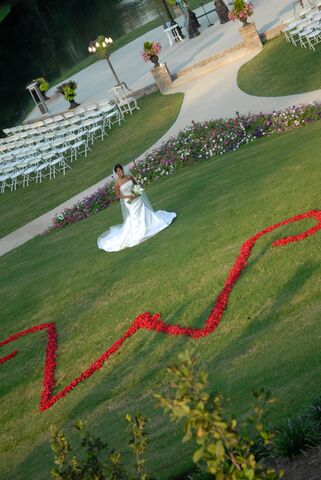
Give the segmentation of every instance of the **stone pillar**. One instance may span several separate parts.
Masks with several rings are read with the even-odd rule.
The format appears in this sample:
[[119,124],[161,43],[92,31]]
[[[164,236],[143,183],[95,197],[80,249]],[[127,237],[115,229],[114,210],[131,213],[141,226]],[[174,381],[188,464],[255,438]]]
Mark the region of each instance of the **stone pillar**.
[[248,48],[262,48],[262,42],[257,31],[255,23],[250,23],[247,25],[245,25],[239,29],[240,32],[243,39],[244,46]]
[[162,93],[168,90],[168,89],[171,85],[173,81],[172,77],[167,67],[166,63],[164,64],[160,64],[160,66],[158,67],[154,67],[151,71],[152,74],[154,78],[156,84],[160,92]]

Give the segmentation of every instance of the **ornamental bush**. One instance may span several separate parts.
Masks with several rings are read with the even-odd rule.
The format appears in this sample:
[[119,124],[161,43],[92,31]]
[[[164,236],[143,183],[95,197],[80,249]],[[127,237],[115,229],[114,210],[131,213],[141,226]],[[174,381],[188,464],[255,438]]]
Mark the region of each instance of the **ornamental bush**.
[[[257,455],[254,448],[259,437],[262,445],[270,445],[272,436],[264,427],[262,422],[266,405],[273,402],[269,393],[263,389],[254,393],[255,401],[251,414],[240,425],[235,418],[228,413],[228,403],[221,394],[208,394],[206,390],[208,384],[206,372],[197,372],[196,358],[189,351],[179,355],[179,363],[168,368],[170,376],[170,388],[167,395],[155,395],[163,409],[170,412],[171,421],[184,421],[184,434],[183,443],[193,440],[197,447],[193,455],[193,461],[198,465],[201,479],[206,478],[207,474],[214,475],[215,480],[275,480],[282,477],[282,472],[278,473],[265,465],[261,455]],[[125,418],[130,436],[128,444],[134,455],[134,478],[122,462],[121,453],[108,447],[101,439],[88,433],[81,421],[74,426],[80,433],[80,448],[73,449],[63,432],[51,427],[51,447],[54,453],[55,467],[50,471],[53,480],[150,480],[149,476],[145,469],[144,455],[147,447],[146,418],[140,414],[133,416],[127,414]]]
[[[193,122],[176,136],[164,142],[161,146],[150,153],[133,169],[133,173],[142,185],[147,185],[161,178],[174,174],[176,170],[238,149],[243,145],[256,140],[262,137],[285,132],[301,127],[321,119],[321,103],[316,102],[307,105],[295,106],[283,110],[265,113],[242,115],[238,113],[233,117],[202,122]],[[54,217],[52,226],[50,230],[59,229],[83,219],[107,207],[116,200],[112,183],[110,182],[82,201],[58,214]]]
[[49,82],[43,77],[39,77],[35,79],[33,79],[33,82],[37,82],[39,89],[41,92],[46,93],[48,91],[49,87]]
[[208,379],[206,372],[197,372],[195,368],[196,358],[188,352],[179,355],[179,363],[168,368],[170,379],[170,392],[167,396],[157,395],[160,405],[165,411],[170,413],[171,420],[175,422],[183,422],[183,429],[184,433],[183,442],[187,442],[193,439],[196,444],[196,448],[193,455],[193,461],[207,472],[214,475],[215,480],[274,480],[282,477],[283,473],[266,466],[262,459],[258,460],[254,453],[253,447],[259,436],[265,446],[271,443],[272,435],[265,430],[262,421],[266,405],[273,402],[269,393],[263,389],[257,392],[253,392],[256,400],[250,416],[239,425],[236,419],[228,413],[227,402],[223,395],[217,393],[213,395],[207,393]]
[[292,458],[301,454],[306,450],[319,444],[321,440],[321,433],[319,424],[314,419],[307,416],[299,416],[288,420],[287,424],[278,430],[275,439],[275,446],[277,454],[284,457]]
[[75,81],[72,80],[68,80],[70,81],[64,83],[57,87],[56,91],[64,96],[64,98],[68,101],[73,101],[77,94],[76,92],[78,85]]
[[73,449],[70,443],[63,432],[54,427],[51,427],[51,448],[54,454],[54,460],[55,466],[51,471],[51,478],[54,480],[127,480],[130,478],[133,480],[148,480],[149,477],[145,470],[143,457],[147,444],[147,435],[145,429],[147,420],[141,413],[135,416],[127,415],[125,419],[128,424],[131,437],[129,443],[134,455],[134,466],[136,471],[136,475],[133,479],[129,474],[128,469],[128,465],[123,466],[120,452],[109,448],[107,444],[87,431],[83,422],[79,421],[74,426],[79,433],[80,437],[80,448]]

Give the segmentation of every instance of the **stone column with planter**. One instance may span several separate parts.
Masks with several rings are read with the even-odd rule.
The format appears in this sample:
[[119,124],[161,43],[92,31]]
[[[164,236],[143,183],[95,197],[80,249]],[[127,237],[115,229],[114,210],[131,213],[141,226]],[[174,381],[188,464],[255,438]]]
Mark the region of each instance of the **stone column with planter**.
[[166,63],[153,68],[151,72],[154,78],[156,84],[158,88],[161,93],[166,92],[172,84],[173,80],[172,76],[169,71],[167,67]]
[[250,23],[246,24],[239,29],[240,32],[243,40],[244,45],[246,48],[255,49],[262,48],[262,42],[260,37],[257,31],[255,23],[253,22],[254,23]]

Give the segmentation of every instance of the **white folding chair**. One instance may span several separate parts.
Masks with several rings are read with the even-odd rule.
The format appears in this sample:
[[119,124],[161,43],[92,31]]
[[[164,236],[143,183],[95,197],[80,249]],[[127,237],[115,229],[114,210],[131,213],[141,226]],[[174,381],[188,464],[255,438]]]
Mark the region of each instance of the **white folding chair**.
[[60,122],[65,120],[64,116],[62,115],[57,115],[53,117],[53,119],[55,123]]
[[73,112],[66,112],[64,113],[63,114],[64,118],[66,119],[70,119],[74,117],[75,115],[75,113]]
[[[36,183],[38,183],[38,180],[41,184],[43,178],[49,175],[51,180],[52,173],[52,169],[50,167],[50,162],[48,161],[43,161],[43,156],[41,161],[36,168],[35,172],[36,174]],[[44,170],[49,170],[48,173],[43,173],[46,171]]]
[[87,144],[88,146],[90,140],[93,145],[95,139],[99,136],[98,132],[100,131],[100,136],[103,141],[103,139],[104,135],[108,135],[107,134],[104,128],[103,121],[103,117],[101,116],[99,117],[95,116],[92,118],[88,118],[87,120],[83,121],[81,125],[82,125],[84,133],[86,134],[87,140]]
[[314,46],[319,43],[321,42],[321,29],[319,28],[312,31],[312,32],[306,35],[306,38],[308,42],[309,47],[315,51],[315,50]]
[[0,192],[4,194],[5,190],[6,187],[10,187],[10,184],[6,182],[11,179],[11,175],[13,172],[13,167],[9,167],[11,166],[3,168],[2,167],[0,174]]
[[64,138],[59,138],[61,139],[54,140],[51,144],[53,151],[52,153],[56,155],[64,155],[69,149],[68,145],[66,145]]
[[[23,174],[26,169],[28,165],[28,163],[29,162],[26,161],[16,164],[14,172],[12,173],[10,177],[11,181],[11,191],[14,190],[16,190],[18,184],[23,183]],[[18,179],[20,176],[22,180],[18,181]]]
[[45,125],[49,126],[50,125],[54,123],[55,123],[55,122],[51,116],[50,118],[48,118],[43,121]]
[[31,175],[36,172],[37,169],[42,160],[41,157],[37,157],[33,159],[28,161],[28,165],[26,169],[23,172],[23,177],[22,182],[24,187],[29,185],[29,181],[34,179],[37,177],[32,178]]
[[97,104],[91,104],[87,106],[84,106],[86,112],[92,111],[97,109]]
[[[75,134],[68,135],[65,139],[66,145],[68,145],[70,153],[69,157],[71,162],[74,160],[77,160],[78,155],[85,154],[85,157],[87,157],[88,150],[91,150],[87,142],[87,139],[83,138],[84,133],[82,131],[79,135]],[[83,147],[83,150],[80,149]]]
[[121,114],[118,108],[115,106],[108,104],[108,105],[101,107],[99,107],[99,112],[101,112],[104,118],[104,119],[105,126],[107,126],[111,129],[113,124],[117,123],[121,126],[121,121],[125,118]]
[[111,91],[114,97],[116,103],[118,107],[122,114],[130,112],[128,113],[132,114],[135,109],[139,110],[136,99],[133,97],[127,96],[125,89],[123,85],[119,85],[112,88]]
[[55,177],[58,172],[62,171],[65,176],[66,168],[71,168],[71,166],[67,164],[63,156],[57,156],[54,152],[50,152],[50,153],[43,155],[42,157],[45,162],[49,163],[49,174],[50,180]]

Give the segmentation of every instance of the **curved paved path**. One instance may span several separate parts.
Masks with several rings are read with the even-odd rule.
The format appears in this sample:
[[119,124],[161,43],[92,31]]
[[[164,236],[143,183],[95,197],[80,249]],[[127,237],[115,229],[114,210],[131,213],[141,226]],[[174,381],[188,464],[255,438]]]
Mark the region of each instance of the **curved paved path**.
[[[247,95],[237,87],[237,73],[241,65],[250,60],[258,52],[251,52],[242,58],[230,64],[196,78],[180,86],[174,84],[169,93],[181,92],[185,94],[183,105],[176,121],[164,136],[157,141],[148,151],[136,159],[137,162],[150,151],[172,136],[176,136],[178,132],[193,121],[204,121],[213,118],[224,117],[234,115],[236,111],[243,113],[257,113],[261,111],[269,112],[273,110],[309,102],[316,100],[321,100],[321,90],[303,94],[280,97],[258,97]],[[8,235],[0,240],[0,256],[23,244],[34,237],[42,233],[50,227],[53,216],[68,207],[92,193],[105,184],[111,177],[107,177],[98,183],[83,191],[57,207]]]

